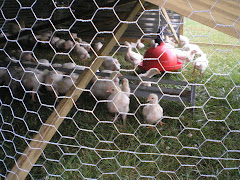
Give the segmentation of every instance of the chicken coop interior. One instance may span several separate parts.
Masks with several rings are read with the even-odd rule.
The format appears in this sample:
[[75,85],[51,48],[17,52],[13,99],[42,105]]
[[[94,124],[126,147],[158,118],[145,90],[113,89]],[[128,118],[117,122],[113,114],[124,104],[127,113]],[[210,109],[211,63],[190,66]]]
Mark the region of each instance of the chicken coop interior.
[[240,179],[240,24],[240,5],[239,0],[70,0],[0,0],[0,119],[0,179],[16,180],[33,179],[141,179]]

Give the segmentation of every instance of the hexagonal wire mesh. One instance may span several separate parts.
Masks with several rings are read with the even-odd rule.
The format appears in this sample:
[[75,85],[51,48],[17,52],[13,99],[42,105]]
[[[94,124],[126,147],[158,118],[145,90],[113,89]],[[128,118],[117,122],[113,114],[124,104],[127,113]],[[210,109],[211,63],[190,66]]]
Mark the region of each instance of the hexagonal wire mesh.
[[[194,0],[165,1],[115,0],[99,1],[70,0],[66,1],[56,0],[1,0],[1,28],[0,51],[1,55],[0,80],[0,112],[0,177],[10,179],[49,179],[199,179],[203,178],[224,179],[239,179],[240,158],[239,139],[240,132],[239,125],[240,110],[239,103],[240,69],[239,32],[239,1],[224,1],[212,0],[207,2]],[[183,65],[179,70],[165,71],[152,70],[147,73],[137,66],[155,60],[161,69],[164,62],[159,63],[158,58],[146,59],[142,57],[148,48],[154,50],[152,40],[161,34],[170,52],[175,53]],[[172,26],[178,34],[183,26],[185,36],[191,40],[191,44],[181,36],[179,43],[174,42],[174,34],[170,30]],[[184,20],[173,12],[174,17],[163,15],[163,8],[170,9],[184,15]],[[162,109],[155,105],[147,105],[147,101],[161,105]],[[201,75],[192,72],[193,67],[200,71]],[[232,15],[228,25],[226,19],[228,14]],[[159,24],[162,32],[157,34]],[[149,94],[157,94],[158,98]],[[190,19],[198,20],[201,24]]]

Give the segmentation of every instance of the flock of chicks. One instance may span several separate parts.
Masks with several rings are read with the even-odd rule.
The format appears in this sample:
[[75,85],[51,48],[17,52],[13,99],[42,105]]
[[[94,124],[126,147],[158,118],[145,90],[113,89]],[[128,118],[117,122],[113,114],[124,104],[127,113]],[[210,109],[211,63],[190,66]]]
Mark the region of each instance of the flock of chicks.
[[[22,64],[27,66],[28,64],[33,65],[45,66],[55,68],[61,68],[70,69],[83,70],[86,68],[83,66],[77,65],[74,63],[70,62],[62,64],[58,63],[51,63],[46,59],[42,59],[36,60],[30,52],[21,52],[21,50],[12,50],[8,52],[9,57],[7,57],[1,61],[1,64],[6,64],[6,66],[11,62],[7,69],[2,67],[0,70],[0,83],[11,87],[13,94],[16,88],[20,85],[20,80],[26,90],[32,92],[32,100],[35,101],[34,91],[36,93],[43,83],[48,91],[53,91],[56,97],[60,94],[65,94],[72,86],[79,76],[79,74],[75,73],[71,73],[71,74],[56,70],[51,70],[47,69],[43,70],[40,70],[36,68],[26,67],[25,70],[18,64],[19,60]],[[77,36],[78,35],[72,32],[72,36],[77,43],[70,40],[66,40],[56,36],[52,36],[52,32],[44,32],[35,36],[39,41],[50,41],[50,44],[54,47],[56,51],[61,52],[67,52],[73,48],[73,51],[79,60],[83,61],[88,58],[90,58],[90,54],[88,53],[90,50],[90,45]],[[36,40],[31,37],[26,36],[26,38],[19,40],[27,43],[32,43]],[[102,45],[99,41],[95,46],[95,51],[99,51]]]
[[[177,61],[181,62],[183,65],[189,62],[193,61],[193,72],[194,74],[196,69],[199,70],[201,78],[203,74],[203,73],[206,69],[208,66],[208,62],[207,55],[202,51],[198,45],[194,44],[190,44],[189,40],[186,36],[180,35],[179,38],[179,45],[183,48],[175,48],[178,46],[167,37],[166,38],[165,44],[170,48],[171,48],[176,55],[177,59]],[[198,56],[194,61],[194,59],[197,54]]]
[[[52,32],[45,32],[38,35],[36,35],[36,38],[41,41],[50,41],[50,43],[54,48],[57,52],[69,52],[73,47],[73,51],[78,58],[78,59],[82,61],[82,62],[90,57],[89,51],[91,50],[91,45],[85,41],[84,41],[79,37],[78,37],[76,33],[71,33],[71,35],[74,40],[66,40],[54,35],[55,36],[52,36]],[[96,42],[98,43],[95,43],[94,48],[95,52],[98,52],[101,48],[104,45],[100,42]],[[34,42],[34,38],[32,36],[29,40]]]
[[[107,107],[109,111],[110,112],[115,114],[115,120],[117,117],[118,113],[120,113],[122,117],[124,128],[126,125],[126,120],[127,114],[129,111],[130,100],[131,90],[129,84],[129,82],[127,78],[123,78],[120,83],[120,81],[119,77],[123,75],[122,74],[116,71],[112,71],[110,77],[94,77],[93,80],[93,84],[91,88],[91,92],[95,95],[94,96],[102,100],[108,100],[107,103]],[[143,114],[145,118],[145,122],[151,124],[155,123],[159,120],[160,120],[163,115],[163,111],[161,107],[158,103],[158,96],[155,94],[150,94],[148,98],[149,103],[143,110]],[[138,75],[141,77],[147,77],[149,78],[157,74],[161,74],[157,68],[152,68],[145,73]],[[150,86],[152,85],[148,82],[143,82],[145,83],[138,82],[142,84],[140,85]],[[102,72],[106,72],[106,70],[104,71]]]
[[[97,78],[94,80],[95,84],[93,86],[91,90],[94,95],[101,98],[109,100],[107,104],[108,109],[111,113],[115,113],[115,119],[118,113],[122,114],[123,124],[126,127],[126,117],[129,110],[130,100],[129,98],[131,90],[130,91],[128,79],[124,78],[121,85],[119,82],[120,73],[113,73],[111,77],[106,79]],[[180,44],[182,47],[182,49],[176,48],[176,46],[167,36],[165,44],[170,48],[171,48],[176,55],[178,61],[180,61],[183,65],[188,62],[194,61],[194,68],[193,73],[197,68],[200,72],[201,77],[208,65],[208,61],[205,54],[197,45],[189,43],[189,39],[187,37],[180,35]],[[159,122],[160,126],[164,124],[161,120],[163,116],[163,108],[159,105],[158,100],[158,96],[155,94],[150,94],[147,100],[149,103],[145,105],[142,112],[146,123],[149,124],[154,124]],[[139,39],[136,44],[125,42],[127,49],[125,56],[125,60],[135,66],[136,68],[143,59],[142,55],[133,51],[131,47],[135,47],[140,48],[144,46]],[[160,74],[160,71],[156,68],[150,68],[147,72],[143,74],[139,74],[140,77],[146,77],[150,78],[157,74]],[[145,86],[151,86],[151,83],[147,82],[139,82]],[[115,58],[115,63],[119,65],[119,63]],[[198,57],[194,60],[194,59],[196,54]],[[152,45],[156,45],[154,41]],[[111,78],[114,81],[110,81]]]
[[[17,88],[20,84],[19,82],[21,82],[25,90],[31,92],[32,96],[32,101],[35,101],[35,94],[43,84],[48,91],[53,91],[57,97],[58,94],[63,94],[67,93],[69,89],[70,89],[74,82],[79,76],[78,74],[74,73],[70,75],[57,70],[53,71],[48,69],[41,70],[37,68],[33,67],[28,67],[28,65],[35,65],[37,64],[31,54],[27,52],[22,55],[21,60],[23,66],[27,66],[24,69],[16,63],[11,64],[8,68],[8,71],[5,67],[0,69],[0,76],[1,80],[0,83],[10,87],[14,95]],[[68,63],[60,64],[56,63],[51,65],[54,67],[60,67],[68,69],[73,69],[84,70],[84,67],[75,65],[72,63]],[[49,61],[45,59],[40,59],[39,62],[39,66],[51,67]],[[13,61],[16,59],[12,56]]]
[[[13,94],[16,88],[20,81],[21,81],[25,89],[32,93],[32,100],[35,101],[35,94],[43,84],[46,88],[46,90],[54,92],[56,98],[60,94],[66,94],[80,75],[76,73],[65,73],[61,71],[48,69],[40,70],[36,68],[26,67],[24,71],[21,67],[13,66],[9,66],[8,70],[5,68],[1,68],[0,71],[1,83],[11,87]],[[118,60],[112,57],[106,57],[101,67],[105,69],[101,71],[105,73],[110,73],[110,77],[100,77],[94,76],[92,80],[91,93],[98,98],[108,100],[107,105],[109,112],[114,113],[116,119],[119,112],[122,115],[123,125],[126,126],[126,118],[129,111],[130,99],[131,91],[129,86],[129,82],[127,78],[123,78],[120,84],[120,79],[121,73],[119,72],[121,65]],[[182,50],[175,48],[175,44],[167,37],[165,39],[165,43],[168,47],[173,49],[173,51],[176,55],[178,61],[180,61],[184,64],[194,59],[195,54],[201,55],[194,61],[194,70],[198,69],[201,75],[208,65],[208,61],[205,55],[197,45],[190,44],[188,38],[184,36],[180,36],[180,45],[182,46]],[[65,40],[55,36],[51,37],[52,33],[46,33],[37,36],[37,38],[42,41],[50,41],[51,44],[57,51],[66,52],[73,48],[73,50],[81,61],[90,58],[89,52],[91,48],[89,43],[85,42],[75,34],[73,32],[72,36],[77,43],[70,40]],[[17,51],[10,53],[11,58],[7,58],[7,61],[16,60],[16,63],[20,53],[21,61],[24,64],[37,64],[41,66],[64,68],[73,70],[85,70],[84,66],[77,65],[74,63],[68,63],[60,64],[56,63],[52,64],[46,59],[35,60],[31,53],[27,52],[23,53]],[[158,103],[158,96],[155,94],[150,94],[147,100],[149,103],[143,109],[143,113],[146,123],[153,124],[159,121],[163,115],[163,109]],[[145,46],[139,39],[136,43],[124,42],[127,49],[125,56],[125,60],[131,63],[135,68],[143,61],[143,56],[139,53],[133,51],[132,48],[136,46],[139,50]],[[152,68],[145,73],[138,75],[141,77],[145,77],[150,78],[161,72],[156,68]],[[94,49],[97,53],[103,45],[103,44],[99,42],[95,44]],[[147,86],[151,86],[151,83],[147,82],[138,82],[142,85]],[[160,125],[164,124],[160,121]],[[10,75],[8,72],[9,69]]]

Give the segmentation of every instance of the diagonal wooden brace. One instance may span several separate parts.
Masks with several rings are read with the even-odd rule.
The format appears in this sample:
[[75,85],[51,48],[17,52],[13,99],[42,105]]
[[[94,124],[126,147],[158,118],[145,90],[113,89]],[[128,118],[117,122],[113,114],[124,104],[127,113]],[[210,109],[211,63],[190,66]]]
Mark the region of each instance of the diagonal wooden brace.
[[172,25],[171,20],[168,15],[166,10],[163,6],[161,9],[162,13],[164,16],[167,22],[169,27],[172,32],[177,43],[179,43],[179,40],[176,32],[173,26]]

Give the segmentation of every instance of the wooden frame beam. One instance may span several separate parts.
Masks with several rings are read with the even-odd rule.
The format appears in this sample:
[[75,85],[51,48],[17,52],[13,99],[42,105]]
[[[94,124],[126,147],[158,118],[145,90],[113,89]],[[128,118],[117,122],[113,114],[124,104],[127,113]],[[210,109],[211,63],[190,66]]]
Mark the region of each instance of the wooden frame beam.
[[[25,179],[28,174],[31,170],[33,166],[36,162],[51,139],[73,106],[75,101],[79,98],[83,91],[86,87],[104,60],[103,58],[97,58],[91,66],[91,69],[84,70],[75,83],[77,87],[73,86],[66,95],[67,98],[62,99],[50,116],[40,129],[38,135],[37,133],[23,153],[19,158],[16,163],[8,174],[7,179],[15,180],[16,179],[21,179],[21,180]],[[101,56],[107,56],[110,52],[116,43],[116,39],[118,41],[128,27],[128,23],[121,23],[114,34],[115,34],[115,38],[110,39],[105,45],[100,52]],[[126,21],[132,21],[137,14],[142,8],[142,4],[146,0],[141,0],[141,3],[138,1],[126,19]]]
[[184,16],[181,16],[181,22],[179,23],[181,23],[179,31],[180,36],[181,35],[183,35],[184,31]]
[[168,15],[166,10],[163,6],[161,9],[162,13],[164,16],[167,22],[170,29],[173,34],[174,38],[175,39],[178,44],[179,42],[179,40],[175,30],[171,22],[171,20]]
[[220,31],[224,33],[239,39],[240,27],[239,18],[240,10],[239,6],[236,1],[225,1],[207,0],[209,1],[203,0],[193,0],[189,1],[183,0],[145,0],[160,7],[164,7],[165,8],[173,11],[179,14],[201,23],[208,26]]

